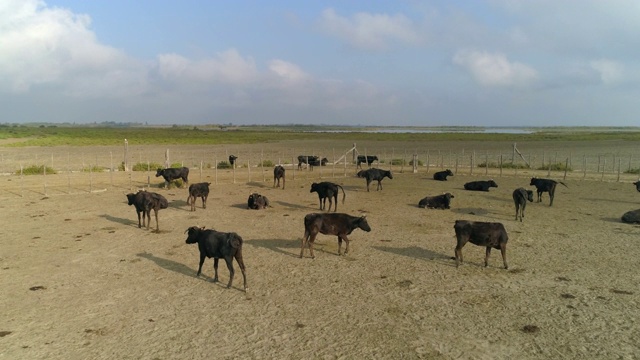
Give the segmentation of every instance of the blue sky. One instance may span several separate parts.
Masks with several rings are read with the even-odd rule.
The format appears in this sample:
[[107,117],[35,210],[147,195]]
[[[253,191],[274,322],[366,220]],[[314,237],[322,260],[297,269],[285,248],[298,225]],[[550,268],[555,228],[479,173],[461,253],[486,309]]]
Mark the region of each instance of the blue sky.
[[0,0],[0,123],[53,122],[89,123],[107,121],[158,124],[314,124],[436,126],[640,126],[640,2],[633,0],[597,0],[375,1],[285,1],[49,0]]

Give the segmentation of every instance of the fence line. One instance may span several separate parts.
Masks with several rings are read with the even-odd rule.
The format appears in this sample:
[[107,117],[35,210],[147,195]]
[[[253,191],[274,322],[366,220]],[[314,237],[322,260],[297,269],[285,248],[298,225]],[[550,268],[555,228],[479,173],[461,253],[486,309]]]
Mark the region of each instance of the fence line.
[[[371,166],[403,173],[414,173],[413,161],[417,161],[416,173],[424,176],[440,170],[451,169],[457,174],[480,177],[527,176],[549,177],[578,180],[621,181],[634,181],[639,180],[640,158],[629,154],[576,154],[572,152],[546,151],[526,154],[527,162],[532,166],[527,169],[525,160],[513,156],[511,152],[465,150],[444,152],[439,149],[392,148],[363,149],[363,154],[378,154],[378,159]],[[45,196],[63,194],[88,193],[114,188],[126,191],[144,187],[158,187],[164,179],[155,177],[155,166],[162,167],[168,159],[168,152],[129,148],[129,166],[142,171],[124,171],[124,162],[117,164],[119,156],[110,151],[99,152],[72,156],[69,152],[63,153],[35,154],[28,156],[21,154],[4,154],[0,159],[0,172],[8,178],[0,183],[0,198],[19,196],[33,193]],[[346,156],[342,149],[244,150],[240,148],[226,148],[221,151],[183,151],[179,149],[171,151],[171,164],[190,167],[190,179],[192,183],[207,181],[217,184],[231,183],[268,182],[272,180],[273,165],[282,164],[287,170],[287,177],[292,181],[302,181],[353,176],[358,170],[352,156]],[[325,166],[314,166],[313,170],[304,164],[298,169],[297,157],[301,154],[324,154],[330,162]],[[40,175],[28,176],[23,172],[30,166],[42,166]],[[237,155],[236,165],[228,169],[221,168],[228,163],[229,155]],[[51,174],[51,169],[56,171],[57,175]],[[362,167],[367,168],[366,162]]]

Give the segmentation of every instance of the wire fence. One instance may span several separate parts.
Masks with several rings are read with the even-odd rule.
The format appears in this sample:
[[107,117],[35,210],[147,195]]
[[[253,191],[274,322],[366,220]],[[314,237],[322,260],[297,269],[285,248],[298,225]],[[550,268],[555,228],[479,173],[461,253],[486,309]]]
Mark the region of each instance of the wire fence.
[[[287,181],[306,181],[352,177],[361,169],[357,165],[357,155],[377,156],[371,166],[394,172],[430,176],[435,172],[450,169],[454,174],[481,177],[497,177],[508,176],[561,178],[565,180],[634,181],[639,179],[640,157],[622,153],[581,154],[564,151],[547,151],[529,152],[521,156],[512,151],[507,152],[484,150],[440,150],[413,148],[389,148],[355,149],[349,151],[323,148],[295,149],[246,149],[239,146],[220,148],[209,151],[204,149],[192,150],[150,148],[142,147],[125,151],[99,149],[82,151],[62,151],[52,148],[46,153],[0,153],[0,171],[4,178],[0,183],[0,198],[35,195],[44,196],[85,193],[115,189],[126,191],[164,186],[163,178],[155,176],[157,168],[184,166],[190,169],[189,179],[191,183],[207,181],[215,184],[273,182],[273,166],[279,164],[287,168]],[[299,163],[298,159],[300,155],[327,158],[326,166],[309,166]],[[229,155],[237,157],[234,165],[229,164]],[[366,170],[365,163],[360,166]]]

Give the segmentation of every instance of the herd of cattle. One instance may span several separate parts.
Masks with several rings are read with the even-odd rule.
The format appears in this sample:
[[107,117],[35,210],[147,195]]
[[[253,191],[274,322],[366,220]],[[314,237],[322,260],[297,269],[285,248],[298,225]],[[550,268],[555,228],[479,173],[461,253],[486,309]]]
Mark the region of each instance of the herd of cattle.
[[[342,186],[331,182],[313,182],[309,191],[318,193],[320,210],[328,213],[309,213],[304,218],[304,234],[301,244],[300,258],[304,256],[304,249],[308,246],[312,258],[314,258],[313,245],[318,233],[337,236],[338,242],[338,255],[341,255],[342,242],[346,242],[345,255],[349,250],[349,235],[356,229],[361,229],[367,232],[372,231],[365,216],[353,216],[337,212],[338,196],[342,190],[342,203],[345,203],[346,194]],[[234,275],[232,261],[234,257],[242,271],[245,292],[247,288],[244,262],[242,256],[242,239],[237,233],[225,233],[197,227],[188,227],[187,232],[186,244],[198,244],[200,259],[197,276],[200,275],[205,258],[214,258],[214,281],[218,280],[218,260],[223,257],[230,272],[229,282],[227,287],[231,287]],[[456,235],[456,246],[454,251],[456,266],[463,262],[462,249],[467,242],[487,248],[484,265],[487,266],[491,248],[499,249],[502,255],[504,268],[508,269],[506,250],[508,236],[503,223],[460,220],[456,220],[453,227]],[[138,218],[138,227],[150,228],[150,212],[154,211],[156,222],[156,231],[159,231],[158,218],[158,211],[168,207],[168,199],[157,193],[142,190],[136,193],[127,194],[128,205],[134,205]],[[519,187],[512,192],[515,209],[515,220],[523,221],[526,204],[534,201],[533,191]],[[542,194],[548,192],[550,200],[549,206],[553,205],[555,190],[558,183],[567,187],[563,182],[533,177],[529,183],[536,188],[538,202],[542,202]],[[202,198],[202,206],[205,210],[210,182],[189,184],[187,203],[195,212],[197,198]],[[455,196],[448,192],[440,195],[425,197],[418,202],[418,208],[443,209],[450,209],[451,200]],[[366,179],[367,191],[371,182],[377,181],[377,190],[382,190],[381,181],[386,177],[393,179],[392,172],[375,168],[358,171],[357,176]],[[156,177],[162,176],[167,184],[180,178],[187,185],[189,168],[181,168],[157,169]],[[267,197],[257,193],[251,193],[247,201],[247,208],[252,209],[264,209],[271,206]],[[468,182],[464,184],[464,189],[470,191],[488,191],[492,187],[499,187],[494,180]],[[326,158],[302,155],[298,157],[299,167],[304,163],[310,167],[326,165]],[[280,180],[284,191],[286,169],[278,164],[274,169],[274,187],[280,187]],[[633,223],[640,223],[640,209],[626,212],[622,217],[622,222]],[[448,169],[434,173],[433,179],[439,181],[447,181],[447,176],[454,176],[453,172]],[[375,156],[358,156],[358,168],[362,162],[370,165],[379,159]],[[640,181],[633,183],[640,193]],[[328,198],[330,207],[325,207]],[[334,213],[330,213],[333,204]]]

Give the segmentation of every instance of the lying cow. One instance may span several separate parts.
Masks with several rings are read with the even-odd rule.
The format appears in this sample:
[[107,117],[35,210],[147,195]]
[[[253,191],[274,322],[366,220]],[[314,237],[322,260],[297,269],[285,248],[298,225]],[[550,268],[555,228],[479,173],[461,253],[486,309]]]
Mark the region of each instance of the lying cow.
[[560,181],[554,181],[556,180],[538,178],[532,177],[529,185],[537,187],[537,196],[538,202],[541,202],[541,197],[543,192],[548,192],[550,199],[550,207],[553,203],[556,186],[559,183],[567,187],[567,185]]
[[214,275],[213,282],[218,282],[218,260],[222,257],[225,261],[230,273],[229,281],[226,288],[231,288],[235,272],[233,266],[233,258],[235,258],[242,272],[245,292],[247,289],[246,272],[242,254],[243,239],[237,233],[229,233],[219,232],[212,229],[206,229],[193,226],[188,228],[185,232],[189,234],[186,240],[186,244],[193,244],[197,243],[200,252],[199,267],[196,276],[200,276],[205,259],[214,257]]
[[284,191],[285,187],[285,168],[281,165],[276,165],[274,168],[274,189],[276,186],[276,180],[277,182],[277,187],[280,187],[280,181],[282,178],[282,188]]
[[197,198],[202,198],[202,203],[203,209],[206,209],[206,203],[209,193],[209,186],[211,183],[206,182],[202,183],[191,184],[189,187],[189,195],[187,200],[187,204],[191,206],[191,211],[195,211],[196,207],[195,203]]
[[312,170],[314,166],[324,166],[328,163],[328,159],[327,158],[323,158],[321,159],[317,156],[307,156],[302,155],[298,156],[298,166],[299,171],[303,165],[301,164],[305,164],[309,165],[309,169]]
[[363,176],[366,180],[367,186],[367,191],[369,192],[370,183],[375,180],[377,182],[377,186],[376,190],[382,190],[381,181],[386,177],[393,179],[391,171],[383,170],[375,168],[367,169],[363,174]]
[[[150,213],[152,209],[155,213],[156,225],[156,231],[159,232],[158,211],[162,209],[166,209],[168,206],[168,202],[166,198],[161,195],[154,192],[140,191],[136,194],[130,193],[126,195],[128,199],[128,205],[134,205],[138,216],[139,224],[139,228],[145,225],[145,216],[146,218],[146,226],[148,231],[150,227]],[[142,215],[142,226],[141,223],[141,213]]]
[[454,176],[453,172],[451,170],[447,169],[445,171],[441,171],[434,173],[433,178],[434,180],[443,181],[447,181],[447,176]]
[[518,188],[514,190],[512,196],[514,201],[516,213],[515,214],[515,220],[518,220],[518,217],[520,217],[520,222],[523,219],[527,201],[533,202],[533,191],[529,190],[525,190],[524,188]]
[[446,193],[441,195],[433,196],[428,196],[420,200],[418,206],[420,208],[443,209],[450,209],[451,199],[455,197],[450,193]]
[[636,210],[628,211],[622,216],[621,220],[626,223],[632,223],[640,224],[640,208]]
[[361,168],[361,164],[364,163],[365,163],[370,167],[373,162],[378,161],[379,161],[378,157],[375,155],[366,155],[368,156],[362,155],[358,155],[357,158],[357,168]]
[[187,167],[182,167],[180,168],[175,168],[157,169],[156,177],[162,176],[164,179],[168,187],[170,187],[170,183],[175,180],[180,179],[185,183],[183,184],[188,184],[188,180],[189,170]]
[[633,183],[636,187],[637,191],[640,192],[640,181],[635,182]]
[[269,201],[267,197],[257,193],[253,193],[249,195],[247,203],[248,203],[248,209],[254,209],[258,210],[261,209],[265,209],[270,206],[270,205]]
[[311,184],[310,193],[316,192],[318,194],[320,206],[320,210],[324,210],[326,207],[326,200],[329,199],[329,207],[327,211],[330,211],[334,198],[335,200],[334,212],[337,211],[337,205],[338,201],[339,189],[343,191],[343,196],[342,203],[344,204],[345,199],[346,195],[343,188],[339,185],[331,182],[325,182],[315,183],[315,182]]
[[503,224],[499,223],[485,222],[477,222],[462,220],[456,220],[454,227],[457,241],[455,252],[456,267],[463,262],[462,247],[468,242],[480,246],[486,246],[486,253],[484,266],[487,267],[490,254],[492,248],[500,249],[503,260],[504,268],[508,269],[506,250],[508,236]]
[[465,190],[476,191],[489,191],[489,187],[493,187],[497,188],[498,186],[497,184],[493,179],[486,181],[474,181],[466,183],[464,185]]
[[347,236],[351,234],[353,230],[359,228],[367,232],[372,231],[365,216],[358,217],[340,213],[312,213],[306,215],[304,219],[305,230],[301,245],[300,257],[302,259],[306,243],[309,247],[311,258],[315,258],[313,250],[313,244],[318,233],[329,235],[336,235],[338,238],[338,255],[341,255],[341,248],[343,239],[346,243],[346,248],[344,254],[346,255],[349,250],[349,240]]

